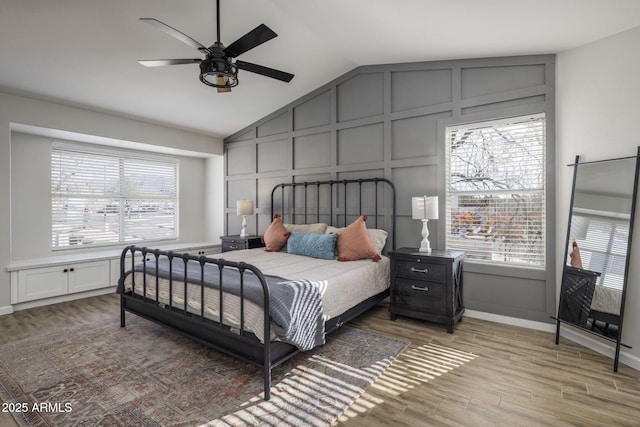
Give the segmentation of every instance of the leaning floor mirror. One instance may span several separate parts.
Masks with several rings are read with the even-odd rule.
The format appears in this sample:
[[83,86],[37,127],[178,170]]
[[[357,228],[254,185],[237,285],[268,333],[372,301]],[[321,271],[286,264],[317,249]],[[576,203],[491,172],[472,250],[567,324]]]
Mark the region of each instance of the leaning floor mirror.
[[582,163],[577,155],[573,167],[573,184],[565,249],[565,263],[563,268],[556,331],[556,344],[559,344],[560,324],[566,324],[615,343],[614,371],[617,372],[621,346],[629,347],[621,342],[624,311],[638,181],[640,148],[635,156]]

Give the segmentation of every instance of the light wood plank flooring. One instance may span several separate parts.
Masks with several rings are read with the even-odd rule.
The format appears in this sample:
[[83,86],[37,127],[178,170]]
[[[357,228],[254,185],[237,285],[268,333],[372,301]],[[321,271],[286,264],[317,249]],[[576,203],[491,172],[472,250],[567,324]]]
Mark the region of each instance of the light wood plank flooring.
[[617,374],[613,372],[613,360],[563,338],[555,346],[555,334],[464,317],[453,334],[447,334],[444,328],[421,321],[400,317],[394,322],[390,321],[385,308],[377,308],[352,322],[352,326],[411,339],[412,343],[350,409],[338,420],[341,426],[387,426],[391,425],[434,426],[640,426],[640,372],[620,363]]
[[[467,318],[457,326],[454,334],[448,334],[444,328],[427,322],[400,317],[394,322],[389,320],[387,307],[381,305],[352,322],[352,326],[410,339],[411,343],[391,366],[336,423],[342,426],[381,426],[398,425],[423,426],[640,426],[640,372],[621,364],[618,373],[612,372],[612,360],[565,339],[556,347],[553,334]],[[118,299],[114,294],[22,311],[0,317],[0,344],[55,330],[66,325],[89,323],[118,315]],[[16,426],[10,415],[0,413],[0,426]]]

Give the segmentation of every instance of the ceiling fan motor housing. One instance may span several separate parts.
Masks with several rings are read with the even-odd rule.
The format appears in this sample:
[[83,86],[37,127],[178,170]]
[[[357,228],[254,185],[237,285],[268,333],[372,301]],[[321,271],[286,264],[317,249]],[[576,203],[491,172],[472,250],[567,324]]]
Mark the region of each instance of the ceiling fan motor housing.
[[238,67],[229,60],[222,58],[210,57],[203,60],[200,64],[200,71],[201,69],[200,79],[204,84],[218,88],[230,88],[238,85],[238,79],[237,75],[238,71]]

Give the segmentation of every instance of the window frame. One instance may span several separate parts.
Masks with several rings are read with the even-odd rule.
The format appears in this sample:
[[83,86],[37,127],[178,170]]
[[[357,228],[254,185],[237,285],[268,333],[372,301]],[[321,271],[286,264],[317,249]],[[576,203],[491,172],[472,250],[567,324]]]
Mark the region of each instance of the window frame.
[[[180,162],[179,158],[141,151],[124,149],[112,148],[104,146],[58,141],[53,141],[50,153],[50,208],[50,245],[52,251],[61,251],[85,248],[110,247],[151,242],[174,241],[179,239],[179,180]],[[55,152],[77,153],[82,156],[109,158],[118,162],[120,170],[118,180],[118,194],[94,194],[84,197],[76,195],[79,199],[94,200],[118,199],[121,204],[114,210],[107,211],[107,204],[102,212],[106,223],[106,215],[117,212],[118,240],[108,240],[102,239],[95,243],[80,243],[72,244],[70,235],[68,244],[60,245],[59,234],[56,238],[56,222],[61,223],[54,216],[61,211],[54,209],[55,200],[70,196],[63,192],[55,191],[54,164]],[[171,225],[165,228],[173,232],[163,236],[157,236],[149,235],[145,238],[135,238],[127,237],[127,229],[131,222],[126,220],[125,215],[134,212],[133,208],[126,208],[128,200],[170,200],[173,207],[161,209],[165,212],[171,210],[173,214],[169,216]],[[137,161],[141,164],[155,162],[157,166],[164,165],[174,170],[166,177],[173,181],[173,189],[168,193],[170,197],[160,198],[156,196],[134,196],[127,189],[123,163]],[[141,217],[145,215],[143,209],[139,208]],[[127,206],[137,206],[131,204]]]
[[[459,250],[465,252],[469,261],[479,264],[526,268],[541,270],[545,270],[549,261],[547,227],[548,211],[548,144],[547,125],[549,120],[544,112],[538,112],[497,119],[490,119],[446,125],[444,130],[445,146],[445,245],[448,250]],[[535,186],[518,188],[507,188],[503,190],[490,189],[460,190],[452,189],[452,135],[461,130],[478,131],[483,129],[514,125],[531,121],[541,127],[541,137],[536,140],[536,147],[540,154],[536,161],[538,167],[536,171],[539,189]],[[520,257],[509,255],[509,249],[497,250],[491,248],[488,238],[483,247],[479,240],[474,252],[472,245],[456,245],[453,236],[456,228],[454,223],[453,206],[455,196],[465,196],[469,202],[474,194],[478,201],[478,206],[490,205],[499,213],[500,193],[504,193],[502,198],[506,200],[509,195],[528,195],[535,202],[532,206],[539,211],[540,220],[521,234],[528,236],[525,242],[521,246],[531,245],[531,249]],[[461,232],[458,242],[462,242],[464,237]],[[507,209],[508,201],[505,200],[503,209]],[[537,243],[534,238],[529,236],[538,235]],[[505,232],[506,237],[514,234]],[[510,226],[509,231],[517,227]]]

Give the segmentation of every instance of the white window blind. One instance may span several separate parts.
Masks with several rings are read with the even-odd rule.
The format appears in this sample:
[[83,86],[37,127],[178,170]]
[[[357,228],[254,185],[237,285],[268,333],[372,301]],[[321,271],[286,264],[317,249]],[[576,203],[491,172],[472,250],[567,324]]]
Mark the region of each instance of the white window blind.
[[468,258],[503,263],[545,267],[545,117],[541,115],[518,117],[500,121],[485,122],[447,128],[447,194],[446,203],[447,249],[464,250]]
[[[629,230],[629,220],[585,215],[583,217],[587,222],[587,231],[584,239],[580,238],[575,239],[579,247],[582,264],[584,269],[601,272],[597,284],[621,290],[623,288]],[[569,257],[566,264],[570,263]],[[569,256],[572,249],[568,251]]]
[[54,249],[71,248],[79,246],[103,245],[177,238],[176,216],[177,204],[177,161],[136,156],[129,153],[110,153],[53,144],[51,158],[51,201],[52,245]]

